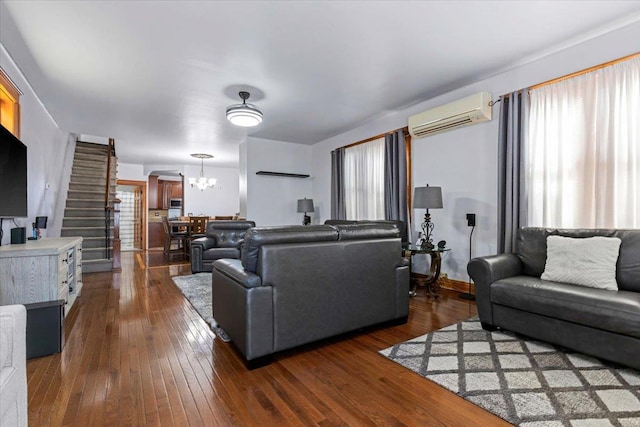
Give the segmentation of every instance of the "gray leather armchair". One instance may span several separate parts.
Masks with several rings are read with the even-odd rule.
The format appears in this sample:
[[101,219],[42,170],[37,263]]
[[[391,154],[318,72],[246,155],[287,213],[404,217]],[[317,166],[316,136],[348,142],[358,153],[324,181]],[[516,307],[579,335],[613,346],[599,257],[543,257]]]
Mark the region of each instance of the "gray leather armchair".
[[322,225],[273,227],[259,227],[248,230],[245,236],[241,259],[224,259],[215,261],[212,276],[214,318],[235,344],[248,362],[276,352],[371,325],[389,321],[406,322],[409,309],[409,262],[403,258],[399,231],[394,224],[333,225]]
[[[479,316],[484,329],[491,330],[499,327],[604,359],[640,369],[640,230],[586,229],[525,228],[519,231],[517,252],[477,258],[470,261],[467,269],[476,286],[476,298]],[[616,267],[617,291],[599,289],[543,280],[539,278],[545,269],[547,244],[546,239],[550,234],[578,238],[595,236],[618,237],[622,241]]]
[[246,231],[256,224],[252,221],[228,220],[217,220],[207,222],[206,236],[192,241],[190,250],[191,268],[192,273],[205,272],[210,272],[213,268],[213,262],[218,259],[225,258],[240,258],[240,251],[239,247],[243,240]]

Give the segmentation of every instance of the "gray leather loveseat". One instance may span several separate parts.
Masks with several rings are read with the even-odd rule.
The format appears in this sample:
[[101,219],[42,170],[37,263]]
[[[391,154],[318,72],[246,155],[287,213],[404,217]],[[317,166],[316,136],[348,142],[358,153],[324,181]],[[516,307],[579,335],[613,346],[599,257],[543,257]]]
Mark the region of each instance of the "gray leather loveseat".
[[247,361],[263,359],[250,366],[260,365],[264,360],[263,356],[364,327],[388,321],[406,322],[409,306],[409,263],[402,257],[401,242],[397,226],[390,224],[375,225],[318,225],[251,228],[245,235],[241,260],[227,259],[215,261],[212,278],[214,318],[235,344]]
[[[479,317],[484,328],[489,330],[499,327],[562,346],[590,355],[640,369],[640,230],[579,230],[532,228],[524,228],[519,231],[517,253],[475,258],[469,262],[468,271],[476,286],[476,294]],[[591,288],[564,283],[545,281],[540,278],[545,268],[547,248],[547,238],[550,234],[578,238],[597,236],[618,237],[621,241],[616,269],[617,291]]]
[[191,242],[190,256],[192,273],[209,272],[213,270],[213,262],[218,259],[225,258],[240,258],[240,252],[239,246],[243,240],[246,231],[250,228],[255,226],[254,221],[234,220],[216,220],[207,222],[206,236],[196,239]]

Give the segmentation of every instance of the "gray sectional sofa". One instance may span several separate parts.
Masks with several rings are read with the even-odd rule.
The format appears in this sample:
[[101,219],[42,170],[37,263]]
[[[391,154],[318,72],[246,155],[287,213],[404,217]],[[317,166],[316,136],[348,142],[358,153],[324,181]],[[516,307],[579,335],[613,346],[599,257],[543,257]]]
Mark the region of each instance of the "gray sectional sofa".
[[216,259],[227,258],[240,258],[240,251],[239,247],[244,238],[245,232],[250,228],[255,226],[254,221],[236,220],[216,220],[207,222],[206,232],[206,236],[196,239],[191,242],[190,253],[191,269],[192,273],[209,272],[213,270],[213,263]]
[[[517,253],[475,258],[468,265],[468,272],[475,283],[478,311],[483,327],[490,330],[499,327],[640,370],[640,230],[615,230],[611,229],[579,230],[536,228],[524,228],[519,231]],[[547,248],[547,238],[550,234],[578,238],[597,236],[616,237],[621,239],[616,271],[617,291],[592,288],[569,284],[542,280],[540,277],[545,268]]]
[[224,259],[214,261],[212,279],[214,316],[219,325],[228,335],[248,362],[262,359],[249,367],[255,367],[265,360],[264,356],[325,338],[388,321],[406,322],[409,308],[409,264],[402,256],[399,229],[394,224],[334,225],[267,227],[250,228],[245,235],[241,259]]
[[391,224],[395,225],[400,231],[400,237],[403,243],[408,243],[408,231],[405,222],[400,220],[349,220],[331,219],[327,219],[324,224],[329,225],[336,225],[359,224]]

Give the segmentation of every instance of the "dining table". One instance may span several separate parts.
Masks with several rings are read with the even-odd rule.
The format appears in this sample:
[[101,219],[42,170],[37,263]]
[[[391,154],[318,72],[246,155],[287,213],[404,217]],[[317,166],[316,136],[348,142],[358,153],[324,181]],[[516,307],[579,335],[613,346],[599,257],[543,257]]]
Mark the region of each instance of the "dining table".
[[187,220],[177,219],[179,220],[168,220],[169,224],[174,232],[188,232],[190,227],[190,222],[191,221]]

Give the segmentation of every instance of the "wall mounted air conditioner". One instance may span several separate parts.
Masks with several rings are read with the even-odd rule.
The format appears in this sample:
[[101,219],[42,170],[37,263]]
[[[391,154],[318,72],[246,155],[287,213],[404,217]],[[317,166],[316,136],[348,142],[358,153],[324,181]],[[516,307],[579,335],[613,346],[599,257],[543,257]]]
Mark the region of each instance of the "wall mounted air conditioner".
[[409,117],[408,122],[408,127],[410,135],[415,138],[421,138],[460,127],[476,123],[486,122],[491,120],[491,94],[485,91],[470,96],[451,103],[440,106],[432,109]]

